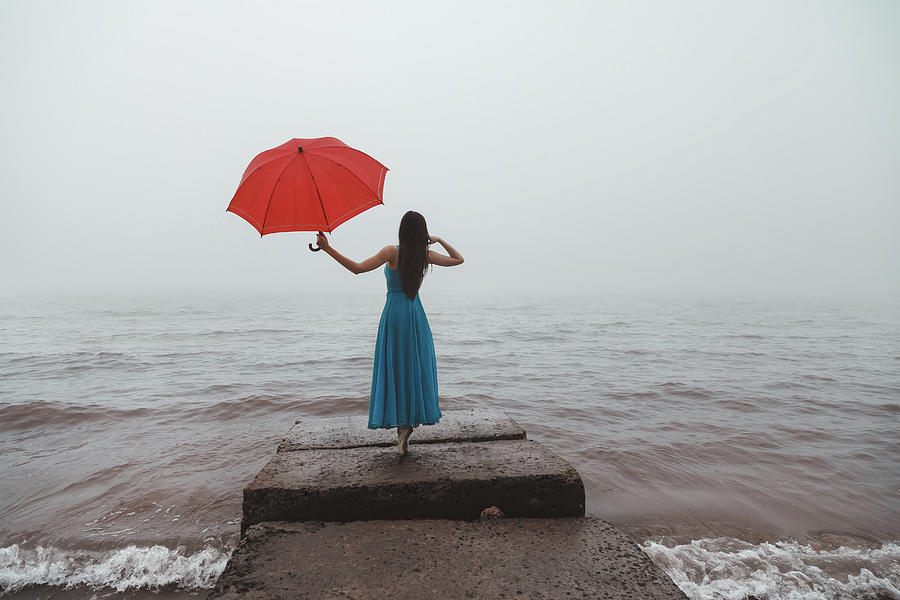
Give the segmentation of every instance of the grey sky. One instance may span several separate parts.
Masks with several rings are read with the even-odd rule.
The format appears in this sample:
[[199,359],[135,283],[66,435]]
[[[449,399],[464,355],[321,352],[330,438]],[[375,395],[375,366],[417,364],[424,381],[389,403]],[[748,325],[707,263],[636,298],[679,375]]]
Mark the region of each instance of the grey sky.
[[369,210],[335,230],[333,245],[358,260],[394,241],[400,216],[410,208],[425,214],[432,232],[452,242],[468,259],[463,267],[429,277],[426,289],[464,293],[542,293],[552,290],[602,294],[900,299],[900,4],[893,2],[586,2],[408,3],[44,2],[8,0],[0,4],[2,218],[0,222],[0,278],[3,294],[62,293],[240,293],[383,288],[378,272],[355,279],[325,255],[306,251],[311,233],[259,235],[248,224],[225,209],[246,166],[256,153],[295,137],[335,136],[388,165],[384,206]]

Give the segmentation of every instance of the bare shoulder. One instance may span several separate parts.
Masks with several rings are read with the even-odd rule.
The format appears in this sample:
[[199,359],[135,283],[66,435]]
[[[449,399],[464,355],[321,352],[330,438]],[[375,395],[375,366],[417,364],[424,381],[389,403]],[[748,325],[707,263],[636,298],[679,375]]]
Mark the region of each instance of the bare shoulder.
[[394,245],[384,246],[380,252],[385,258],[388,263],[389,268],[394,269],[397,267],[398,248]]

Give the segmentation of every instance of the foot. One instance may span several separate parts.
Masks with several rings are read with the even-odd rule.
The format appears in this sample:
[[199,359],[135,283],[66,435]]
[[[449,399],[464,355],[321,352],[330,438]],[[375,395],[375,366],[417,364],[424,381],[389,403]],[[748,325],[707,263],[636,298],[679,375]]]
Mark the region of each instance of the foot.
[[413,427],[410,426],[406,428],[406,432],[403,441],[403,453],[405,456],[408,452],[409,443],[409,439],[413,431]]
[[409,437],[412,432],[412,428],[408,426],[398,426],[398,450],[402,456],[406,456],[408,453],[408,443]]

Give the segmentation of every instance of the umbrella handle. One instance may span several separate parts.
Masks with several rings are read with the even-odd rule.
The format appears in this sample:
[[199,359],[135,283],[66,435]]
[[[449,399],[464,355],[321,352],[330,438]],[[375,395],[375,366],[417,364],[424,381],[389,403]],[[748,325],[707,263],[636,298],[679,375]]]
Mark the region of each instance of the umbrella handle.
[[[310,250],[314,252],[318,252],[318,251],[322,250],[322,248],[317,246],[313,246],[313,244],[309,243],[308,245]],[[317,232],[321,235],[324,235],[322,231]],[[302,148],[301,151],[302,153]]]

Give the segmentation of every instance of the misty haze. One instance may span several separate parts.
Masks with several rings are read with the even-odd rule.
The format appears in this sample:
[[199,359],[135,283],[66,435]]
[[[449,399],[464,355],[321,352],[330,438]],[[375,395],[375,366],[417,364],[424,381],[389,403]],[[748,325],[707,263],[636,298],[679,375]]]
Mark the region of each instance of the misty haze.
[[360,259],[394,239],[399,216],[411,208],[423,213],[436,233],[452,239],[472,258],[451,285],[434,277],[434,290],[568,294],[761,298],[892,299],[900,298],[899,237],[900,78],[897,7],[891,3],[757,3],[740,6],[701,1],[670,7],[649,4],[395,5],[274,4],[262,11],[230,3],[3,3],[2,10],[2,206],[3,295],[209,292],[291,294],[310,289],[349,291],[360,285],[304,249],[314,236],[289,233],[260,238],[225,209],[251,157],[293,137],[335,136],[388,165],[384,204],[337,228],[333,241]]

